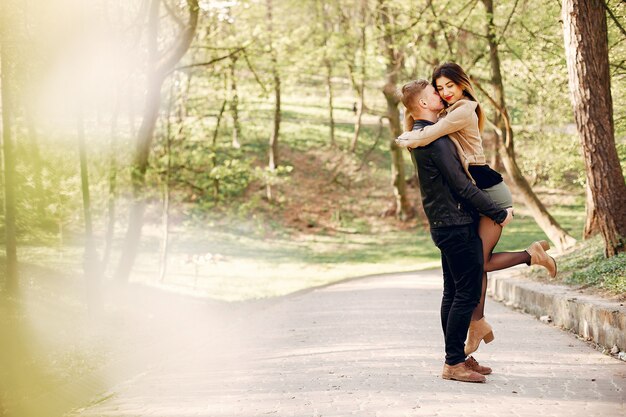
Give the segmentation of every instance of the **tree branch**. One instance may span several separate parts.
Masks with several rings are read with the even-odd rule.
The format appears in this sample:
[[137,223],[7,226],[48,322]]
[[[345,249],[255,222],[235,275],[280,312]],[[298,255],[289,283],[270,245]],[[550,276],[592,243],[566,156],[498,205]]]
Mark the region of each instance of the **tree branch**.
[[513,8],[510,15],[509,16],[505,25],[499,38],[496,43],[497,46],[503,38],[510,23],[513,15],[518,5],[519,0],[516,0],[514,4]]
[[186,27],[179,36],[176,43],[165,53],[161,57],[157,66],[157,72],[166,75],[170,73],[174,70],[176,64],[186,52],[192,42],[198,22],[199,9],[198,0],[186,0],[189,7],[189,18]]
[[465,18],[462,21],[460,25],[462,28],[469,17],[470,17],[473,9],[478,1],[479,0],[471,0],[457,12],[460,14],[465,8],[467,8],[471,3],[472,5],[472,6],[469,11],[469,12]]
[[442,20],[440,20],[434,8],[432,0],[429,0],[428,4],[429,4],[431,12],[439,24],[443,33],[444,38],[446,42],[448,49],[451,55],[454,55],[450,41],[446,32],[444,24]]
[[179,27],[180,27],[183,31],[186,26],[184,22],[182,20],[169,5],[167,0],[163,0],[163,4],[165,8],[168,13]]
[[513,49],[508,43],[505,39],[501,38],[501,39],[506,47],[519,61],[527,70],[539,84],[539,85],[543,85],[541,80],[535,73],[530,66],[528,66],[523,58],[515,51]]
[[254,69],[249,59],[246,48],[243,51],[243,55],[247,65],[250,70],[254,76],[256,81],[263,91],[263,93],[267,95],[268,93],[267,89]]
[[229,58],[245,50],[246,46],[242,46],[234,50],[230,53],[224,56],[218,57],[205,62],[195,63],[177,67],[168,72],[168,73],[176,71],[180,71],[185,70],[191,68],[203,66],[209,66],[215,64],[215,63]]
[[616,17],[608,6],[607,2],[603,1],[604,6],[609,15],[616,25],[620,30],[625,37],[626,37],[626,31],[622,25],[621,25]]
[[509,116],[506,107],[501,107],[488,93],[482,86],[478,79],[470,76],[471,80],[478,89],[486,96],[488,100],[492,105],[497,113],[501,116],[505,124],[506,132],[503,132],[495,126],[495,124],[491,123],[496,131],[504,141],[505,148],[509,149],[511,145],[512,129]]

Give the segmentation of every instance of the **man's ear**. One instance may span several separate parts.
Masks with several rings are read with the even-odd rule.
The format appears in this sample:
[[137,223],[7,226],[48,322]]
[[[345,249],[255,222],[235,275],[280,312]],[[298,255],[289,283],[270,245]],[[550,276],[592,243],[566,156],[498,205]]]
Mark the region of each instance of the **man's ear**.
[[427,102],[422,98],[420,98],[419,101],[420,106],[424,107],[425,109],[427,106]]

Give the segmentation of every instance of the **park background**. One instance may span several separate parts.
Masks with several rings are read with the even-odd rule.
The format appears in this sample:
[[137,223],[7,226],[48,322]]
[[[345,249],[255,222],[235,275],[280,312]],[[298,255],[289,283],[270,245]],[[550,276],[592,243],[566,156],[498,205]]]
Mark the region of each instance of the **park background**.
[[[80,316],[100,317],[113,310],[121,287],[150,288],[230,303],[278,296],[352,277],[438,267],[440,255],[431,241],[420,201],[418,180],[408,154],[392,142],[401,132],[401,107],[397,92],[406,81],[429,77],[433,68],[444,61],[456,61],[470,74],[489,120],[484,137],[489,164],[503,174],[514,192],[516,219],[505,231],[496,250],[521,250],[534,240],[548,238],[561,256],[559,281],[622,300],[626,291],[624,240],[610,243],[605,206],[593,206],[615,194],[623,200],[626,165],[626,8],[621,0],[598,2],[606,30],[595,20],[599,49],[590,51],[590,65],[608,69],[607,77],[590,86],[568,83],[568,56],[577,56],[572,43],[565,43],[560,0],[395,1],[391,0],[137,1],[94,0],[2,1],[0,18],[3,160],[1,225],[6,255],[2,257],[2,334],[15,355],[3,354],[5,366],[3,402],[16,393],[30,395],[46,387],[30,384],[36,376],[52,385],[81,374],[105,359],[88,337],[46,337],[69,326]],[[594,173],[585,159],[584,149],[618,167],[617,189],[589,185],[590,174],[615,178],[615,169]],[[574,105],[570,88],[581,90],[606,117],[604,121],[582,116],[586,108]],[[578,125],[613,125],[593,146],[577,129]],[[625,205],[613,208],[613,234],[625,226]],[[28,354],[19,353],[35,334],[41,347]],[[530,278],[551,281],[544,273],[533,269]]]

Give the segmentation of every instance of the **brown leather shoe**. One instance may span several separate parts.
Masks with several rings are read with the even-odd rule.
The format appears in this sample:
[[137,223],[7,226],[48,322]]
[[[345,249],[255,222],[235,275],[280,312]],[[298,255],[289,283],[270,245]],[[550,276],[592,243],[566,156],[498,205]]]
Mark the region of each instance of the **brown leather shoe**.
[[494,340],[493,332],[491,327],[486,321],[484,317],[479,320],[472,320],[469,327],[468,334],[464,350],[466,355],[470,354],[477,350],[480,343],[483,339],[487,344]]
[[538,265],[542,266],[546,268],[550,276],[554,278],[557,273],[557,268],[556,261],[549,255],[545,251],[545,247],[544,242],[546,244],[548,243],[543,241],[532,243],[526,250],[531,257],[531,265]]
[[488,375],[492,373],[492,369],[488,367],[484,366],[482,366],[471,356],[470,356],[466,359],[465,363],[468,368],[482,375]]
[[465,362],[462,362],[458,364],[451,366],[447,364],[444,365],[442,376],[443,379],[453,380],[465,382],[470,382],[481,383],[486,382],[486,378],[482,375],[476,372],[469,368]]

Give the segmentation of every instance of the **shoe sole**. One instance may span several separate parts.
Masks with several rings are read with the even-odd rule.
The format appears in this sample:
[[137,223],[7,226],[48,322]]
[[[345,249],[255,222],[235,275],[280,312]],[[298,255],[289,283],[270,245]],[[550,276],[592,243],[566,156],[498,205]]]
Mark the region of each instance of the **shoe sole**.
[[482,380],[470,380],[460,379],[452,377],[444,376],[442,374],[442,379],[458,381],[459,382],[481,383],[485,383],[486,381],[486,379]]
[[[544,240],[540,240],[539,243],[545,252],[546,251],[550,249],[550,245],[548,241]],[[558,272],[558,266],[555,259],[552,256],[548,255],[554,261],[555,265],[555,274],[553,275],[550,274],[551,278],[555,278]]]

